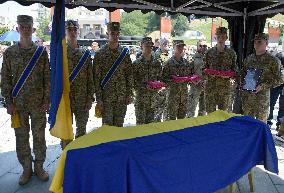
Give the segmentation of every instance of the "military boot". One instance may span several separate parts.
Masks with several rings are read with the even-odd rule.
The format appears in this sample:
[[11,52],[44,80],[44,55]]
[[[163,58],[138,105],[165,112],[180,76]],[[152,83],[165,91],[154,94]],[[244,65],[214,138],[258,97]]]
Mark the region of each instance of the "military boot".
[[23,166],[23,172],[19,179],[19,185],[24,185],[28,183],[31,177],[33,172],[32,169],[32,165],[31,163],[26,166]]
[[34,168],[34,172],[37,177],[41,180],[44,181],[48,181],[49,179],[49,175],[43,168],[43,164],[41,163],[35,163]]

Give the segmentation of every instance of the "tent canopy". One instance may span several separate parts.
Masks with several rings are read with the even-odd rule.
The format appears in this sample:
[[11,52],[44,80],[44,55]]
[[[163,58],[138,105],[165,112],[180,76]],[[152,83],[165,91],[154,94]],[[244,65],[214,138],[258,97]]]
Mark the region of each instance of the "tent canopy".
[[[80,6],[84,6],[90,10],[95,10],[100,8],[104,8],[110,11],[113,11],[117,9],[123,9],[128,12],[135,10],[140,10],[145,13],[150,11],[154,11],[159,14],[166,12],[172,14],[181,13],[188,16],[192,14],[200,16],[221,16],[228,20],[230,32],[230,39],[232,44],[232,48],[237,52],[238,58],[238,64],[240,65],[244,57],[251,53],[253,50],[253,43],[249,40],[253,39],[254,34],[258,33],[263,31],[266,18],[277,13],[284,13],[284,0],[162,0],[164,1],[158,0],[65,0],[66,7],[73,8]],[[40,3],[49,8],[55,4],[56,0],[13,0],[23,5],[30,5],[34,3]],[[0,0],[0,4],[5,2],[8,0]]]
[[[105,8],[110,11],[117,9],[124,9],[125,11],[140,10],[144,12],[153,11],[159,13],[168,12],[173,14],[178,13],[182,13],[186,15],[194,14],[197,15],[220,16],[243,16],[245,15],[250,16],[272,14],[284,12],[284,0],[162,0],[164,1],[158,0],[65,0],[67,8],[73,8],[78,6],[82,6],[86,7],[91,10],[95,10],[101,8]],[[40,3],[48,7],[52,6],[56,0],[13,0],[23,5],[30,5],[34,3]],[[0,0],[0,3],[6,2],[8,0]]]

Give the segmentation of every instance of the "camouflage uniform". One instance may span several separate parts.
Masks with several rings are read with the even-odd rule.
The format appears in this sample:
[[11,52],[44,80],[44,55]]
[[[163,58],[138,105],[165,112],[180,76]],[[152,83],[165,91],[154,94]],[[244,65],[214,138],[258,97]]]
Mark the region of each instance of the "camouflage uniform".
[[96,100],[103,102],[103,107],[102,118],[103,124],[106,124],[116,126],[123,126],[124,118],[126,113],[127,107],[126,101],[127,97],[132,96],[133,83],[132,68],[132,64],[129,55],[127,54],[114,73],[109,81],[106,85],[104,89],[101,88],[100,83],[103,79],[111,67],[123,50],[124,49],[120,46],[116,49],[110,49],[108,43],[98,50],[94,58],[94,76],[95,86]]
[[[76,126],[76,138],[80,137],[86,133],[86,125],[88,121],[89,113],[90,108],[93,101],[94,85],[92,67],[91,58],[89,57],[86,61],[84,65],[81,69],[77,76],[74,80],[70,85],[70,101],[72,114],[73,112],[75,116]],[[67,53],[69,70],[69,75],[77,65],[85,50],[78,48],[74,49],[68,45],[67,49]]]
[[258,119],[266,121],[269,112],[270,94],[270,88],[277,86],[283,83],[283,78],[281,73],[282,67],[280,62],[277,58],[266,52],[265,54],[258,56],[254,54],[249,55],[244,61],[244,67],[242,70],[242,78],[244,78],[248,68],[262,69],[263,71],[261,76],[260,85],[262,86],[262,90],[257,93],[246,91],[242,91],[241,95],[242,99],[242,105],[244,115],[248,115]]
[[[166,113],[167,99],[168,92],[167,88],[160,90],[156,96],[156,98],[154,102],[155,113],[155,120],[156,122],[160,122],[163,116],[166,117]],[[158,48],[154,54],[154,58],[160,62],[163,69],[165,62],[170,58],[168,52],[162,52],[160,48],[159,49]]]
[[171,75],[184,76],[188,76],[192,74],[193,70],[193,66],[189,64],[189,63],[186,59],[182,58],[181,61],[177,61],[174,57],[171,57],[165,64],[165,66],[163,70],[163,74],[162,76],[164,80],[168,85],[169,93],[168,97],[167,110],[167,119],[175,120],[176,118],[180,119],[185,118],[186,115],[188,111],[188,83],[176,83],[171,80]]
[[134,80],[134,85],[136,96],[135,104],[136,122],[138,124],[146,124],[154,121],[154,102],[156,99],[155,97],[157,96],[158,90],[154,90],[150,89],[147,88],[145,82],[153,80],[160,80],[161,76],[162,69],[161,64],[158,60],[154,60],[154,59],[153,55],[150,61],[146,61],[142,54],[142,56],[136,60],[133,64],[134,70],[133,74]]
[[[190,84],[189,97],[189,104],[187,117],[194,117],[196,108],[199,102],[199,114],[204,114],[205,108],[204,99],[204,92],[201,86],[201,85]],[[192,61],[194,68],[194,73],[192,74],[198,75],[202,77],[202,71],[204,67],[203,59],[203,55],[199,53],[196,53],[193,58],[193,63]]]
[[[208,113],[212,112],[216,110],[216,106],[217,104],[219,109],[227,111],[231,109],[232,103],[231,97],[233,89],[230,82],[230,78],[225,78],[214,76],[208,76],[210,75],[206,76],[206,82],[207,80],[205,92],[206,106],[206,110]],[[205,68],[209,68],[211,69],[224,71],[231,70],[238,72],[236,62],[236,54],[234,50],[226,47],[225,48],[224,52],[219,52],[216,47],[207,50],[204,61],[205,63]]]
[[[35,163],[42,166],[43,162],[45,161],[46,155],[45,126],[46,128],[46,113],[41,111],[41,106],[49,104],[50,90],[50,72],[48,56],[47,52],[44,49],[44,51],[38,60],[28,79],[27,79],[18,95],[14,100],[17,112],[20,118],[21,127],[15,129],[16,143],[16,150],[18,159],[25,170],[31,169],[32,157],[29,141],[29,130],[30,132],[29,117],[31,120],[31,127],[33,138],[33,149],[35,157]],[[6,49],[4,53],[3,61],[3,65],[1,73],[2,85],[2,95],[4,96],[8,106],[13,104],[12,92],[13,88],[32,57],[37,47],[34,43],[32,47],[27,49],[21,48],[18,43]]]

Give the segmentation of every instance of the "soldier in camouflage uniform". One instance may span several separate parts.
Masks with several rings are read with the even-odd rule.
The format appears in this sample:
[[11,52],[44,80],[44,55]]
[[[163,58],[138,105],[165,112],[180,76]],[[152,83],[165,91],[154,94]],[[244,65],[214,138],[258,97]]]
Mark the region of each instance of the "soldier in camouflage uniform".
[[168,85],[169,91],[167,107],[167,119],[173,120],[185,118],[188,111],[188,83],[184,82],[185,83],[177,83],[172,80],[171,75],[182,76],[188,76],[192,75],[193,71],[193,66],[189,64],[187,60],[183,58],[185,44],[184,44],[183,40],[174,40],[173,45],[174,43],[174,55],[166,62],[164,67],[162,76],[164,80]]
[[2,70],[1,72],[2,76],[2,93],[5,98],[7,105],[7,112],[11,115],[18,113],[21,126],[20,128],[15,128],[16,144],[16,150],[18,159],[23,168],[23,172],[19,180],[19,184],[23,185],[27,183],[32,175],[32,156],[29,141],[29,134],[30,128],[29,119],[31,119],[31,127],[33,138],[33,148],[35,157],[34,170],[35,174],[42,180],[46,182],[49,178],[48,173],[42,168],[46,157],[46,143],[45,138],[46,116],[46,112],[49,106],[50,86],[50,72],[48,55],[45,49],[37,61],[33,69],[16,98],[12,98],[12,90],[27,65],[38,47],[32,42],[32,33],[34,32],[33,23],[33,19],[31,16],[23,15],[18,15],[17,20],[18,25],[17,30],[20,35],[20,42],[8,48],[4,54]]
[[244,66],[242,70],[242,80],[244,79],[246,74],[247,70],[251,68],[255,69],[259,69],[263,70],[260,80],[260,82],[257,87],[255,92],[252,92],[243,90],[241,94],[242,102],[243,114],[251,116],[255,118],[263,121],[266,123],[269,111],[270,95],[270,88],[275,87],[283,83],[284,80],[281,71],[283,68],[281,64],[279,59],[266,52],[266,48],[268,44],[268,34],[260,33],[255,36],[254,40],[254,44],[255,52],[247,57],[244,61]]
[[[92,68],[92,64],[90,56],[89,56],[76,77],[73,82],[70,82],[70,96],[71,112],[75,115],[76,127],[76,133],[75,138],[78,138],[86,133],[86,126],[88,121],[89,115],[89,111],[92,105],[93,99],[94,89],[94,85]],[[85,52],[85,50],[78,47],[77,41],[79,25],[77,21],[71,20],[67,20],[65,26],[66,30],[67,44],[67,51],[69,74],[71,74],[74,69]],[[63,140],[63,148],[71,141],[69,140]]]
[[120,24],[117,22],[112,22],[107,25],[107,34],[110,41],[99,50],[97,52],[94,58],[94,72],[95,90],[97,103],[98,107],[102,112],[102,118],[103,124],[122,127],[128,104],[132,103],[133,87],[133,83],[132,64],[130,59],[129,54],[126,55],[106,85],[104,89],[101,88],[100,84],[103,79],[106,75],[123,50],[123,47],[118,44],[118,42],[120,31]]
[[[160,90],[156,96],[155,102],[154,103],[155,113],[155,118],[154,118],[156,122],[160,122],[162,118],[162,117],[166,118],[166,114],[167,98],[168,92],[166,88],[161,90]],[[160,40],[160,48],[155,51],[154,56],[155,60],[158,60],[161,64],[163,69],[163,67],[166,61],[170,58],[169,49],[169,41],[165,38],[164,38]]]
[[[197,83],[199,84],[192,84],[190,85],[189,96],[189,104],[187,117],[194,117],[197,105],[198,105],[199,102],[199,115],[204,115],[205,113],[205,108],[204,91],[202,86],[202,82]],[[200,40],[197,44],[197,51],[195,55],[194,54],[192,64],[194,67],[194,74],[202,77],[203,74],[202,71],[204,67],[204,61],[203,63],[204,54],[207,49],[207,46],[205,41]]]
[[134,69],[133,73],[134,81],[134,85],[136,96],[135,104],[136,124],[146,124],[154,121],[154,112],[153,103],[158,92],[159,91],[147,87],[146,82],[151,81],[160,80],[162,71],[162,67],[160,61],[154,59],[154,57],[151,52],[153,45],[152,38],[146,37],[142,39],[141,45],[142,51],[142,56],[136,60],[133,64]]
[[[205,82],[205,90],[206,108],[207,114],[216,110],[217,105],[219,109],[227,111],[231,109],[232,103],[231,97],[233,88],[235,85],[235,77],[223,77],[207,75],[203,77],[207,80]],[[219,27],[216,32],[217,38],[217,45],[212,48],[207,50],[205,54],[204,63],[206,68],[223,71],[232,70],[237,73],[236,54],[234,50],[226,47],[225,42],[227,39],[227,29],[224,27]]]

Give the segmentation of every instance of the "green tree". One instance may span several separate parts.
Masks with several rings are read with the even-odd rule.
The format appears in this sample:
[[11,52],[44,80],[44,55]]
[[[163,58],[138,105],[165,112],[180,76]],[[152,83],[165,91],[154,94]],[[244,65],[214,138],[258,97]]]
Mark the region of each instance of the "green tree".
[[46,16],[39,17],[38,19],[39,25],[37,29],[36,28],[36,33],[38,38],[44,39],[44,41],[50,41],[51,37],[49,33],[48,35],[48,26],[50,22],[51,21],[49,16],[46,15]]
[[149,13],[145,14],[143,14],[140,10],[136,10],[129,13],[126,12],[122,13],[121,22],[121,33],[122,35],[133,36],[144,36],[146,32],[146,29],[148,25],[148,17]]
[[148,24],[146,29],[146,33],[150,33],[157,30],[160,30],[160,15],[159,15],[154,12],[150,12],[148,15]]
[[9,31],[9,28],[5,27],[0,27],[0,36],[6,32]]
[[[9,28],[5,27],[0,27],[0,36],[4,34],[5,32],[9,31]],[[9,45],[12,43],[8,42],[4,41],[5,42],[0,42],[2,45]]]
[[189,26],[189,22],[186,16],[185,16],[181,14],[177,14],[171,17],[172,19],[172,25],[173,27],[172,32],[173,36],[179,36],[183,35],[184,32],[190,29]]

